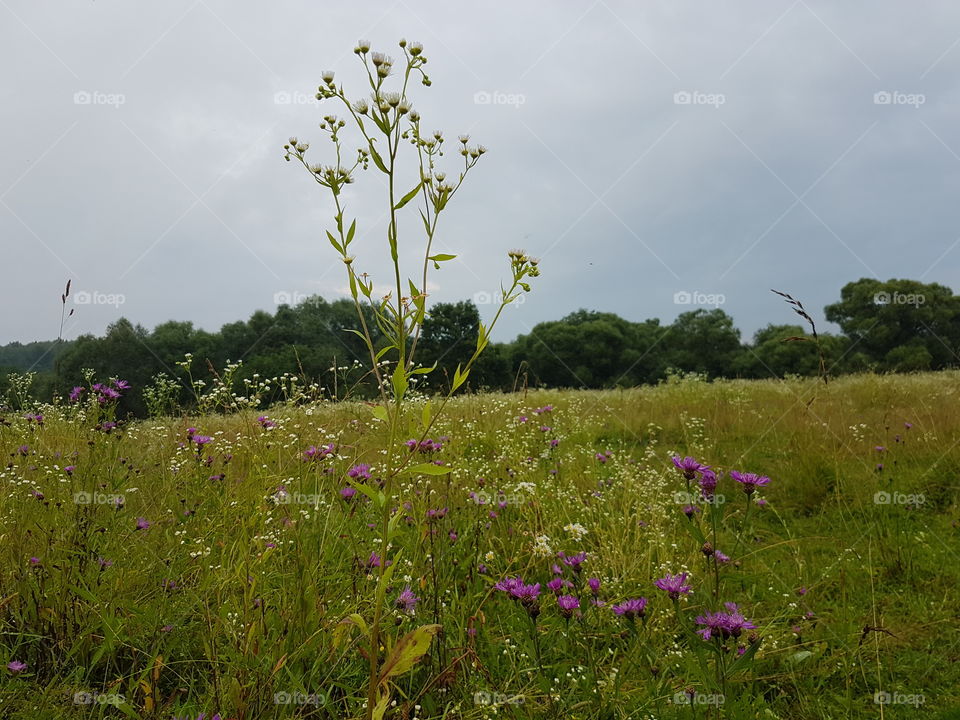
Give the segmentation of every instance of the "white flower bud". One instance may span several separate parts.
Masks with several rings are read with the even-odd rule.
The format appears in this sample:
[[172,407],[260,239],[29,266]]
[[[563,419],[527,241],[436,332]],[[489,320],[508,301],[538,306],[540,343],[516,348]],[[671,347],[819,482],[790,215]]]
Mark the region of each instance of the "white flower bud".
[[366,53],[369,52],[371,44],[369,40],[364,40],[362,39],[358,41],[357,46],[362,53]]
[[324,83],[329,85],[333,83],[335,75],[334,71],[327,70],[323,72],[321,76]]

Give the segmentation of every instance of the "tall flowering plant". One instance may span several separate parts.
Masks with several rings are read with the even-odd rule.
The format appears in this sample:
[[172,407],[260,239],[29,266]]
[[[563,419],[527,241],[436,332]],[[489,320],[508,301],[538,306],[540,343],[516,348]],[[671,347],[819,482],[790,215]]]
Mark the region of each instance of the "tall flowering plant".
[[[369,42],[361,40],[353,50],[365,70],[367,85],[365,97],[349,96],[332,71],[323,72],[316,99],[339,106],[344,115],[324,114],[320,127],[333,145],[333,160],[325,163],[308,160],[309,143],[292,136],[284,147],[286,160],[298,162],[318,185],[331,194],[335,212],[325,236],[342,261],[359,320],[359,328],[353,331],[365,341],[381,402],[373,408],[373,416],[387,425],[388,444],[382,488],[365,483],[361,478],[351,479],[356,488],[370,498],[380,512],[380,556],[387,558],[400,515],[393,501],[395,481],[402,474],[445,474],[450,468],[432,463],[413,463],[414,454],[401,452],[399,434],[412,378],[433,370],[415,365],[416,350],[427,314],[428,274],[457,256],[435,251],[439,220],[469,174],[487,150],[481,145],[471,145],[469,135],[460,135],[454,151],[462,158],[455,170],[441,167],[449,147],[442,131],[427,132],[408,92],[418,79],[426,87],[432,83],[423,69],[427,62],[421,43],[399,40],[400,62],[382,52],[373,52]],[[366,718],[381,718],[390,704],[390,679],[410,669],[425,654],[440,625],[425,625],[392,642],[384,642],[382,627],[386,589],[396,563],[380,562],[370,623],[357,614],[349,620],[367,636],[369,664]],[[387,227],[385,251],[389,252],[393,271],[386,292],[376,291],[372,276],[361,270],[362,260],[354,254],[358,220],[346,216],[344,199],[347,190],[370,165],[386,179]],[[512,283],[502,293],[498,309],[488,325],[480,324],[475,351],[467,362],[456,369],[443,403],[466,382],[472,367],[489,342],[490,334],[506,305],[530,289],[528,280],[539,275],[538,261],[517,249],[508,252]],[[400,253],[416,246],[421,250],[414,277],[406,277],[401,267]],[[403,210],[412,203],[419,205],[419,222],[413,221],[409,233],[401,233]],[[421,414],[424,440],[444,405],[434,414],[428,401]],[[363,306],[372,307],[372,316],[383,342],[376,341]],[[347,127],[359,137],[359,146],[348,147]],[[408,159],[417,173],[403,171]],[[388,649],[381,662],[380,645]]]

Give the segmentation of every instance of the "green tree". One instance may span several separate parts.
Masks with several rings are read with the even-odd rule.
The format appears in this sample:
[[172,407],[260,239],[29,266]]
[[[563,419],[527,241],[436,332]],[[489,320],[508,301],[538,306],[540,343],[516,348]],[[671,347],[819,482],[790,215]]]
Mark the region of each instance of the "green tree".
[[856,351],[865,354],[880,370],[917,369],[939,369],[957,365],[960,342],[960,297],[955,296],[950,288],[942,285],[902,279],[892,279],[885,282],[874,279],[864,278],[843,286],[840,301],[824,308],[827,319],[838,324],[851,341]]

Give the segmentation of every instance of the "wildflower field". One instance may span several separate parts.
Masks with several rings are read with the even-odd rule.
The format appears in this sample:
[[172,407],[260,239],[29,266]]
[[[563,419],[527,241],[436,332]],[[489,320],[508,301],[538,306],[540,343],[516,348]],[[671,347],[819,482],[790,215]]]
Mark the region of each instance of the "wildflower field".
[[[0,718],[353,718],[368,713],[371,650],[377,654],[376,716],[390,718],[792,718],[960,717],[960,515],[957,504],[960,372],[907,376],[849,376],[827,385],[815,380],[705,382],[694,377],[623,391],[539,391],[454,397],[441,415],[422,398],[411,398],[391,439],[380,407],[363,402],[277,405],[229,414],[122,422],[110,415],[112,393],[123,394],[122,383],[100,385],[63,402],[3,417],[0,519]],[[386,497],[381,486],[390,447],[406,467]],[[371,649],[372,623],[381,628]]]

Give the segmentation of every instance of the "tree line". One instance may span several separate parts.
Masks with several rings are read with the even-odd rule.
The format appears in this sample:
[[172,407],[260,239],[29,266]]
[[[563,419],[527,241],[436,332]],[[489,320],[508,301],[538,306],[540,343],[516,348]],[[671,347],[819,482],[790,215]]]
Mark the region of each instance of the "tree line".
[[[943,369],[960,365],[960,298],[947,286],[910,280],[861,279],[843,286],[839,301],[825,307],[825,317],[840,326],[841,334],[819,333],[815,339],[804,317],[799,323],[769,324],[745,342],[730,316],[721,309],[696,309],[680,314],[672,323],[662,324],[657,318],[633,323],[613,313],[579,310],[559,320],[543,322],[511,342],[491,343],[470,375],[470,388],[508,391],[525,386],[604,388],[657,383],[673,372],[702,374],[709,378],[764,378],[873,371],[896,372]],[[243,361],[230,377],[231,384],[290,375],[326,398],[365,397],[372,395],[371,359],[359,337],[349,332],[357,323],[353,301],[312,297],[293,307],[283,304],[273,313],[258,310],[248,320],[229,323],[214,333],[197,328],[190,322],[168,321],[150,331],[123,318],[112,324],[103,336],[83,335],[70,342],[13,343],[0,348],[0,391],[9,403],[10,372],[36,371],[32,393],[43,400],[84,383],[84,369],[91,369],[98,379],[123,378],[133,386],[120,409],[140,416],[148,411],[143,391],[165,375],[174,406],[191,407],[191,381],[212,384],[231,362]],[[418,346],[418,362],[437,369],[421,378],[422,389],[436,392],[447,386],[458,364],[466,362],[475,346],[480,313],[472,301],[434,304]],[[188,377],[182,361],[189,352],[194,358]]]

